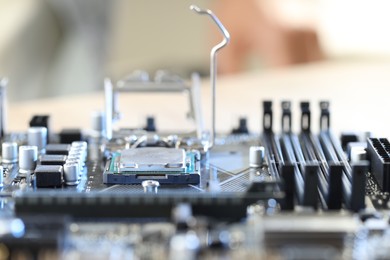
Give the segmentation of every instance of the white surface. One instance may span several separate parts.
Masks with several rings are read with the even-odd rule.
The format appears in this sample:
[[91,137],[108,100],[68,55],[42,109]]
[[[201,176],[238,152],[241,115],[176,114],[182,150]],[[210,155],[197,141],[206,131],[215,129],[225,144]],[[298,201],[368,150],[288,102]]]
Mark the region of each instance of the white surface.
[[[228,131],[237,126],[239,116],[247,116],[249,120],[249,127],[251,131],[259,131],[261,122],[262,100],[269,99],[274,101],[274,123],[275,129],[280,129],[280,101],[285,100],[293,100],[293,126],[294,130],[299,130],[299,101],[311,100],[313,130],[318,129],[319,100],[329,100],[331,104],[331,126],[336,132],[348,130],[371,131],[378,135],[389,137],[390,129],[390,118],[388,108],[390,101],[390,61],[374,61],[361,63],[343,63],[327,62],[284,69],[251,73],[219,78],[217,84],[217,128],[219,132]],[[80,95],[37,100],[26,102],[9,104],[8,119],[9,130],[26,130],[31,116],[35,114],[50,114],[52,118],[52,128],[57,131],[65,127],[77,127],[90,128],[90,113],[95,110],[103,110],[104,100],[103,91],[99,92]],[[157,115],[157,128],[161,130],[187,130],[194,129],[194,125],[185,119],[185,114],[188,110],[187,97],[175,94],[122,94],[121,98],[120,109],[123,113],[121,125],[130,127],[143,126],[145,122],[145,115]],[[209,82],[205,80],[202,87],[202,100],[206,126],[209,126],[210,108],[209,104],[210,96]]]

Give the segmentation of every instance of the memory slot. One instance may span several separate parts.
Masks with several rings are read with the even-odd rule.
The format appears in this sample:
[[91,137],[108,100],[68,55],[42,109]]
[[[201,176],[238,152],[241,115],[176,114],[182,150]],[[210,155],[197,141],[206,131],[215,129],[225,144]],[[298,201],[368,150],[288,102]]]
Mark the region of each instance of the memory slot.
[[[280,139],[282,150],[285,158],[286,164],[292,165],[293,169],[292,168],[294,177],[290,180],[294,182],[295,183],[286,183],[285,186],[296,190],[296,196],[299,204],[303,204],[304,192],[304,181],[303,176],[299,167],[298,168],[298,163],[295,155],[293,146],[291,141],[291,137],[290,134],[283,134]],[[284,179],[286,179],[285,176]]]
[[280,178],[279,167],[280,164],[283,164],[284,160],[283,159],[282,153],[280,149],[280,145],[279,144],[277,145],[275,141],[275,137],[273,133],[271,132],[264,132],[262,141],[264,146],[266,150],[266,156],[268,161],[270,174],[273,178],[278,179]]
[[337,138],[329,131],[325,131],[320,134],[322,135],[326,141],[332,145],[328,146],[334,148],[334,153],[336,156],[336,158],[334,158],[334,161],[339,161],[343,164],[344,168],[344,171],[350,181],[351,181],[352,177],[352,170],[351,166],[348,161]]
[[315,158],[319,164],[320,169],[319,180],[319,184],[320,194],[326,204],[326,209],[332,209],[336,210],[341,208],[342,200],[342,182],[341,178],[343,169],[342,164],[336,161],[331,160],[329,164],[327,158],[325,155],[327,153],[332,153],[333,147],[328,144],[322,145],[317,136],[305,132],[302,136],[305,140],[306,145],[312,157],[311,159]]
[[347,160],[346,156],[343,151],[339,142],[330,131],[324,131],[320,133],[320,138],[322,146],[327,149],[328,157],[329,155],[328,161],[337,163],[343,166],[343,171],[342,178],[343,198],[345,203],[348,208],[354,211],[358,211],[365,208],[365,196],[366,174],[368,170],[368,163],[364,161],[351,166]]
[[298,173],[296,176],[297,183],[296,184],[298,194],[302,188],[304,193],[300,202],[301,205],[316,208],[318,207],[318,162],[309,160],[306,159],[308,151],[302,147],[302,145],[298,136],[291,134],[289,137],[300,172],[303,182],[303,186]]

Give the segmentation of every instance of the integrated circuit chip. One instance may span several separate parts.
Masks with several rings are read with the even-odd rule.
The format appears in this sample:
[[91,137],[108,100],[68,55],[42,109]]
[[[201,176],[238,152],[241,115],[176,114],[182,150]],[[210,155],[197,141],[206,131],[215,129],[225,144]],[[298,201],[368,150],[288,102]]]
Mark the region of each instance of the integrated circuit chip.
[[145,180],[157,180],[162,184],[198,184],[200,181],[200,154],[196,151],[191,151],[187,152],[183,149],[179,149],[158,147],[143,147],[145,148],[126,149],[119,152],[113,153],[110,159],[107,163],[103,176],[104,183],[111,184],[138,184]]
[[156,147],[147,148],[129,149],[122,151],[119,161],[119,171],[122,172],[181,172],[185,170],[186,166],[186,155],[183,149],[162,148]]

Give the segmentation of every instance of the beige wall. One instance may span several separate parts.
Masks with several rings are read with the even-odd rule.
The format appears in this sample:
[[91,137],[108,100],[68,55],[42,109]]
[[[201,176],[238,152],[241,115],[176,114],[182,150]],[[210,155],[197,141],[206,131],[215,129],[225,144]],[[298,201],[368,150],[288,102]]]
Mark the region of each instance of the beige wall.
[[210,8],[213,1],[207,0],[166,0],[162,1],[150,0],[116,0],[112,15],[111,33],[110,37],[107,61],[107,73],[115,78],[121,77],[135,69],[144,69],[150,71],[167,68],[184,74],[195,69],[208,70],[209,54],[209,48],[207,40],[209,35],[209,29],[212,25],[212,21],[208,17],[200,16],[189,10],[190,3],[195,3],[204,8]]
[[[197,15],[189,10],[189,5],[194,3],[204,8],[211,8],[215,0],[68,0],[0,0],[0,76],[4,75],[10,77],[10,87],[9,91],[11,100],[21,100],[45,96],[72,94],[102,89],[102,80],[104,76],[111,76],[115,81],[135,69],[144,69],[152,73],[158,69],[167,69],[186,76],[193,71],[208,72],[210,44],[208,40],[211,35],[210,29],[213,25],[209,18]],[[314,18],[319,27],[319,34],[326,53],[330,57],[353,57],[364,56],[383,57],[390,56],[390,36],[386,27],[390,22],[390,0],[257,0],[281,6],[280,15],[289,21],[298,23],[308,17]],[[245,14],[236,14],[238,19]],[[105,22],[107,28],[100,29]],[[101,40],[103,44],[95,44]]]

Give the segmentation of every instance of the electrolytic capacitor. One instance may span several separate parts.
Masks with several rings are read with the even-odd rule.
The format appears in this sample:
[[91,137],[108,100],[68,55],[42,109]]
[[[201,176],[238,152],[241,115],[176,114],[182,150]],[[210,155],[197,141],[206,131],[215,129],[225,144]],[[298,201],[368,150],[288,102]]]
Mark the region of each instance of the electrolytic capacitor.
[[66,164],[77,164],[78,166],[78,179],[80,180],[81,178],[83,166],[83,164],[81,160],[77,158],[69,158],[66,160]]
[[78,163],[76,162],[67,162],[64,166],[64,177],[66,185],[77,185],[79,182],[80,168]]
[[87,142],[83,141],[74,141],[73,143],[72,141],[71,147],[74,148],[80,148],[87,149],[87,144],[88,146]]
[[104,113],[100,111],[94,111],[91,115],[91,125],[93,132],[99,135],[102,135],[104,131]]
[[14,163],[18,161],[18,147],[17,143],[13,142],[5,142],[3,143],[2,144],[2,162],[5,163]]
[[263,164],[264,159],[265,151],[264,147],[260,146],[251,146],[249,150],[249,166],[252,167],[261,167]]
[[43,153],[45,150],[47,143],[47,128],[43,127],[30,127],[28,130],[28,145],[31,146],[37,146],[38,151],[39,153]]
[[87,142],[83,141],[74,141],[76,142],[72,142],[71,149],[69,153],[69,154],[76,153],[81,153],[82,155],[82,160],[85,161],[87,160],[88,147]]
[[38,150],[37,146],[20,146],[19,149],[19,168],[20,172],[25,173],[30,173],[34,171],[38,157]]
[[3,166],[0,165],[0,188],[2,188],[4,184],[4,177]]

